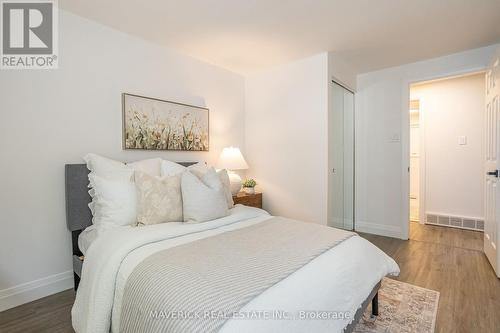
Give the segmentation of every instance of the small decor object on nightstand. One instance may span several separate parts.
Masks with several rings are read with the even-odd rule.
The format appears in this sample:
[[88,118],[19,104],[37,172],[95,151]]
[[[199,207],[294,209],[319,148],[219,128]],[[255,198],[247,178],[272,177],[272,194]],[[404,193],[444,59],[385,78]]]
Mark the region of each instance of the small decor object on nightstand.
[[235,147],[228,147],[224,148],[215,166],[216,168],[221,169],[227,169],[230,180],[230,184],[231,190],[233,196],[237,194],[241,189],[242,181],[240,176],[233,171],[238,170],[248,169],[248,165],[245,160],[239,149]]
[[250,194],[255,194],[255,187],[257,184],[257,182],[253,179],[247,179],[243,184],[243,189],[245,193]]

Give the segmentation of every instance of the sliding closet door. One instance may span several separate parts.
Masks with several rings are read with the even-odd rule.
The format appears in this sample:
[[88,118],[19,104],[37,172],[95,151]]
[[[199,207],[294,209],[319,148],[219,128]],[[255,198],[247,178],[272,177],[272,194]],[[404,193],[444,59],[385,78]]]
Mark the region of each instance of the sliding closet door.
[[354,226],[354,97],[353,93],[336,84],[332,83],[330,87],[330,97],[331,101],[330,105],[328,126],[329,134],[329,175],[328,179],[329,183],[328,210],[328,224],[334,227],[353,230]]
[[333,227],[344,228],[344,156],[344,142],[344,89],[336,84],[331,84],[330,91],[331,107],[329,111],[329,171],[329,194],[328,224]]

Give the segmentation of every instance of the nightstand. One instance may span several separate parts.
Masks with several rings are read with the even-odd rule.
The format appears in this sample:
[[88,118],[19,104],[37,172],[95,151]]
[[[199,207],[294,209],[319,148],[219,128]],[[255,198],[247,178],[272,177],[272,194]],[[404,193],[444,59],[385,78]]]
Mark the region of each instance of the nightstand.
[[233,196],[234,205],[235,204],[240,204],[253,207],[260,208],[262,209],[262,193],[248,194],[244,192],[239,192],[237,195]]

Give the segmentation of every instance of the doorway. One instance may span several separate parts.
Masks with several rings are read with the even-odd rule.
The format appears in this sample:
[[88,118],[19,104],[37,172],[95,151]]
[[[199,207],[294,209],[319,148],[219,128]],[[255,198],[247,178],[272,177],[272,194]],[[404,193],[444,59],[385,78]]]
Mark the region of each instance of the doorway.
[[329,96],[330,102],[329,106],[328,127],[328,163],[329,167],[328,186],[328,225],[334,227],[349,230],[354,230],[354,126],[354,93],[336,82],[332,82],[329,91]]
[[410,84],[409,119],[410,135],[409,204],[410,239],[415,230],[419,228],[418,224],[428,224],[451,228],[467,229],[482,232],[484,228],[484,182],[483,169],[485,106],[485,73],[482,72]]

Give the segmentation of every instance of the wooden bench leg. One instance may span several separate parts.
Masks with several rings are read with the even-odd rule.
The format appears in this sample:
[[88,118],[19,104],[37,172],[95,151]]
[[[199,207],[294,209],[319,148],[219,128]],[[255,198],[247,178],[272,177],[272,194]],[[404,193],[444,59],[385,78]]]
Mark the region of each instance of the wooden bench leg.
[[378,316],[379,312],[378,305],[378,291],[373,298],[372,301],[372,316]]

